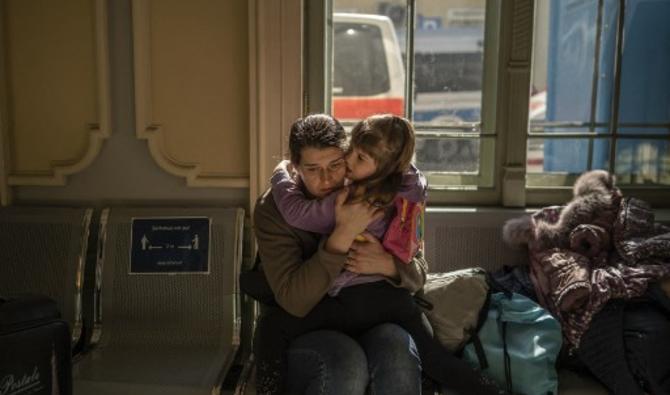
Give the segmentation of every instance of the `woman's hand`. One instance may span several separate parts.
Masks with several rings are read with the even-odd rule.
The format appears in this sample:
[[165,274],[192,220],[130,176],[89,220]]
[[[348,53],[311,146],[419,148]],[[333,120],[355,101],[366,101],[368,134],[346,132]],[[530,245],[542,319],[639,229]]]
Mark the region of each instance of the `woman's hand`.
[[378,239],[368,232],[362,234],[366,241],[354,241],[348,254],[348,258],[344,269],[359,274],[379,274],[392,279],[398,279],[399,275],[392,255],[386,251]]
[[366,202],[362,202],[344,203],[349,193],[349,189],[345,187],[339,193],[336,199],[335,206],[335,227],[326,244],[326,250],[336,253],[347,253],[353,242],[356,236],[364,232],[368,225],[372,222],[383,217],[385,212],[382,209],[372,206]]

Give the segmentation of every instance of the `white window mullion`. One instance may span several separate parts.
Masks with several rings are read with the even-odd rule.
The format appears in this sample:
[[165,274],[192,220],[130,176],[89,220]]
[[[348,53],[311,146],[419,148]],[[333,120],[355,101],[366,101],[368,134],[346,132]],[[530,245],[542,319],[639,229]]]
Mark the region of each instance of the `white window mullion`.
[[503,3],[503,21],[507,26],[503,30],[509,38],[503,50],[506,54],[505,67],[507,82],[503,100],[498,102],[505,107],[506,122],[504,122],[505,150],[502,184],[502,202],[504,206],[513,207],[525,207],[526,143],[528,121],[531,75],[531,60],[533,36],[534,0],[515,0]]
[[407,9],[406,13],[407,17],[406,26],[406,39],[405,46],[406,50],[405,65],[405,117],[410,120],[413,120],[414,98],[414,33],[416,25],[416,0],[407,0]]

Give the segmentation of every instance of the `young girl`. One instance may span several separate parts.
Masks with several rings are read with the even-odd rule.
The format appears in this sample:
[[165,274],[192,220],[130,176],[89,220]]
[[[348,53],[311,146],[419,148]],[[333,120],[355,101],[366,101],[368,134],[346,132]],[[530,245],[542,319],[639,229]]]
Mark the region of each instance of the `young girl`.
[[[283,354],[294,337],[318,329],[332,329],[355,335],[375,325],[386,322],[399,324],[412,336],[420,356],[424,373],[440,383],[465,394],[503,394],[495,385],[473,370],[464,362],[453,356],[432,337],[431,330],[425,326],[421,311],[407,290],[394,287],[378,275],[357,275],[345,269],[334,281],[329,292],[305,317],[299,318],[289,314],[281,308],[270,308],[261,317],[258,323],[254,346],[257,363],[257,394],[281,394],[287,369]],[[346,160],[348,169],[347,175],[351,182],[349,200],[364,201],[385,210],[387,214],[383,218],[370,224],[367,231],[381,240],[395,212],[394,202],[401,197],[412,203],[423,204],[426,194],[426,182],[420,172],[410,164],[414,149],[414,130],[406,119],[390,115],[368,117],[354,127]],[[334,212],[336,192],[320,200],[307,198],[286,169],[279,165],[272,179],[272,193],[278,209],[288,224],[309,231],[327,234],[334,228],[335,216]]]

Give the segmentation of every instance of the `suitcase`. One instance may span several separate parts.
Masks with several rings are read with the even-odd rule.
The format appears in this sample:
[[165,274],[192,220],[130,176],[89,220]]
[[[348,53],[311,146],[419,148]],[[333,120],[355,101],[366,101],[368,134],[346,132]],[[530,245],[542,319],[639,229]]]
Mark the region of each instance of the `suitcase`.
[[0,394],[33,395],[70,395],[72,391],[71,346],[70,332],[67,323],[62,320],[55,301],[45,296],[35,295],[17,295],[9,297],[0,296]]

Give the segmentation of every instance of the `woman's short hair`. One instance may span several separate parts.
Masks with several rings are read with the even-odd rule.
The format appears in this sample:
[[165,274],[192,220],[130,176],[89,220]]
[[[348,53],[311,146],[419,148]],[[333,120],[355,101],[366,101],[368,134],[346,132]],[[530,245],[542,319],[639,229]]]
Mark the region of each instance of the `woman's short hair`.
[[347,140],[345,131],[341,124],[334,118],[326,114],[312,114],[295,121],[291,127],[289,139],[289,143],[290,159],[293,164],[299,165],[301,160],[301,154],[303,149],[308,147],[320,149],[329,148],[338,148],[344,151],[347,149]]

